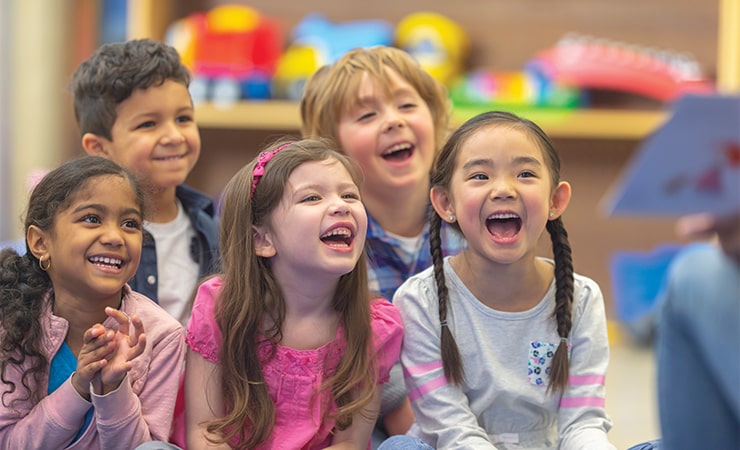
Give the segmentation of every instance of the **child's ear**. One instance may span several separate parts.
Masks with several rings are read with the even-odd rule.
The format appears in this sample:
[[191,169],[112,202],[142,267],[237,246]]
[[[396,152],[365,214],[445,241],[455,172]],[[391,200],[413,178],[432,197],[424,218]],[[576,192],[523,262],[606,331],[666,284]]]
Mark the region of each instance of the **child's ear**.
[[271,236],[267,227],[261,226],[253,226],[255,251],[258,256],[268,258],[275,256],[277,251],[272,242]]
[[108,157],[108,156],[105,144],[105,139],[93,133],[85,133],[82,137],[82,144],[83,148],[88,155],[95,156]]
[[549,218],[551,220],[555,219],[561,215],[566,209],[571,198],[572,192],[569,182],[561,181],[553,192],[551,200],[550,211],[551,214]]
[[455,209],[449,194],[447,190],[435,186],[430,189],[430,199],[433,207],[439,216],[445,221],[450,223],[455,221]]
[[35,225],[30,225],[26,234],[26,242],[31,252],[36,258],[40,259],[48,254],[47,241],[47,233]]

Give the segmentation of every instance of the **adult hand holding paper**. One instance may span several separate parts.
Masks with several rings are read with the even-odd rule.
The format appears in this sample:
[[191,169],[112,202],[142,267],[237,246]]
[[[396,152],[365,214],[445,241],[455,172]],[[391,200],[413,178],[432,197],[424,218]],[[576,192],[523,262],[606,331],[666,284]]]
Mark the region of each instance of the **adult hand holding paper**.
[[698,213],[725,215],[740,210],[740,97],[715,95],[686,95],[675,102],[673,116],[659,129],[644,141],[630,162],[623,176],[603,201],[606,212],[611,215],[650,215],[672,217]]

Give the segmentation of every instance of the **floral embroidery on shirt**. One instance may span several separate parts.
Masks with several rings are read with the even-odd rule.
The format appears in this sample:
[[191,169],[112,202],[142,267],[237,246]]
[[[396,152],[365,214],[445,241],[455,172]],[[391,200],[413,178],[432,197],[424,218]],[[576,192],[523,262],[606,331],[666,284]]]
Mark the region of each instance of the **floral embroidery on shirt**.
[[528,366],[528,380],[531,384],[541,386],[547,386],[549,383],[550,369],[551,371],[550,362],[555,352],[556,348],[555,344],[544,342],[535,341],[530,343],[529,349]]

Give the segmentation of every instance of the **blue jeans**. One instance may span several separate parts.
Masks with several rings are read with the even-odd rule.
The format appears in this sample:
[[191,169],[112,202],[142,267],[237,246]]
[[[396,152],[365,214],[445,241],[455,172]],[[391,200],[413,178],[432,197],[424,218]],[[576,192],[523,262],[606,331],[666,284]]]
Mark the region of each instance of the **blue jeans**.
[[173,444],[167,442],[161,441],[150,441],[141,444],[134,449],[137,450],[182,450],[181,448]]
[[663,448],[672,450],[691,449],[740,449],[740,266],[715,247],[705,246],[692,246],[678,256],[670,268],[669,285],[658,315],[657,344],[658,397]]
[[395,435],[384,441],[378,448],[378,450],[434,450],[433,447],[414,437],[403,435]]

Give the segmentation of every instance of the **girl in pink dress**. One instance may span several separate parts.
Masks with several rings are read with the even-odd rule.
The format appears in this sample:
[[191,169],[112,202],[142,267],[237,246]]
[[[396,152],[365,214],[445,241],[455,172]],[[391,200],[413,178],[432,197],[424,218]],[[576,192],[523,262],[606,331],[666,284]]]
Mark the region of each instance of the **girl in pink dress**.
[[384,299],[372,299],[368,289],[364,250],[367,218],[359,193],[359,176],[354,164],[319,140],[276,143],[237,173],[227,185],[224,196],[221,236],[222,274],[205,281],[197,292],[186,338],[188,346],[185,385],[188,448],[272,449],[367,448],[378,412],[382,389],[392,365],[399,355],[402,337],[401,318],[393,305]]

